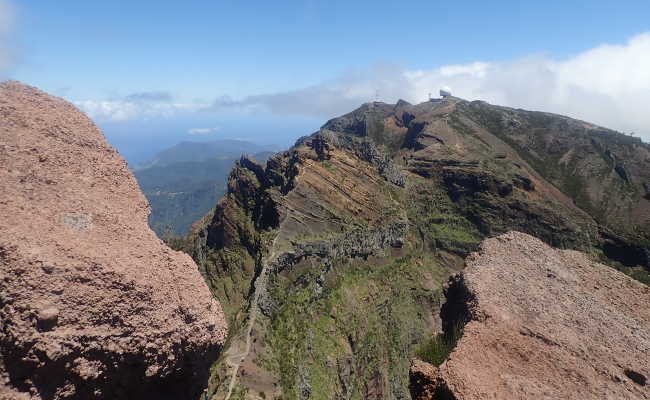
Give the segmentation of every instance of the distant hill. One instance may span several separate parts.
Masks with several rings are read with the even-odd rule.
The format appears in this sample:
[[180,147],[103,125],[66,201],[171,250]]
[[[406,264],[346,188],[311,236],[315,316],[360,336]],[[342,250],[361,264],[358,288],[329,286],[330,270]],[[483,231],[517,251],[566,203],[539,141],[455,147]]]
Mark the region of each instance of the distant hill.
[[178,163],[204,161],[217,158],[224,159],[234,159],[238,158],[243,154],[253,154],[265,152],[272,152],[280,150],[276,145],[260,145],[247,141],[231,139],[224,139],[207,142],[197,142],[187,141],[181,142],[167,149],[160,152],[149,161],[143,164],[137,165],[133,168],[136,171],[153,167],[162,167]]
[[199,219],[210,210],[225,191],[227,176],[234,163],[243,154],[251,154],[254,159],[263,163],[273,152],[274,146],[264,146],[245,141],[233,140],[220,140],[212,142],[182,142],[157,154],[149,163],[134,167],[134,173],[142,190],[150,203],[152,211],[149,221],[150,226],[161,238],[168,228],[173,235],[182,235],[187,233],[191,224]]

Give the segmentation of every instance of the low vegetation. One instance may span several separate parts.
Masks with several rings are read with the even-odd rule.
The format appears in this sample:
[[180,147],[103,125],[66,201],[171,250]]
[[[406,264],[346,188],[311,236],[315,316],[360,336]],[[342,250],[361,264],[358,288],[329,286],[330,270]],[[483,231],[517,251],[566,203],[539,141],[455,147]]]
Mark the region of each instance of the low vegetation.
[[458,325],[451,332],[447,333],[440,333],[433,336],[427,341],[419,346],[415,352],[416,357],[435,366],[440,366],[449,356],[455,347],[462,334],[462,326]]
[[427,180],[416,178],[412,185],[408,204],[409,220],[416,224],[414,228],[424,245],[434,250],[438,249],[445,250],[461,255],[465,255],[476,249],[481,239],[481,235],[475,226],[462,215],[443,189]]
[[274,357],[266,362],[266,367],[279,374],[285,399],[300,398],[302,393],[309,392],[312,398],[330,399],[334,394],[349,398],[366,398],[381,392],[385,398],[402,398],[406,396],[409,355],[413,353],[415,344],[426,340],[432,329],[433,314],[439,305],[441,283],[448,273],[428,256],[407,255],[398,259],[389,260],[342,262],[331,271],[323,287],[317,287],[317,271],[308,270],[274,278],[272,294],[279,308],[272,318],[271,328],[266,339],[273,349]]

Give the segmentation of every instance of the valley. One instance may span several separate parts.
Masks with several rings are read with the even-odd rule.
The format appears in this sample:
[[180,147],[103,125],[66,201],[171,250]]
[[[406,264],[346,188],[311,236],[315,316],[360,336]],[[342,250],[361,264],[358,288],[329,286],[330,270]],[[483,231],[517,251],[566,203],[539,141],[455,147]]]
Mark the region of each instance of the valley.
[[135,167],[134,174],[152,209],[149,219],[150,226],[159,237],[167,239],[187,234],[191,225],[211,210],[218,199],[224,194],[227,177],[236,160],[243,154],[250,154],[257,160],[263,162],[272,154],[274,146],[261,146],[250,142],[234,140],[220,140],[205,143],[197,142],[184,142],[161,152],[147,163]]

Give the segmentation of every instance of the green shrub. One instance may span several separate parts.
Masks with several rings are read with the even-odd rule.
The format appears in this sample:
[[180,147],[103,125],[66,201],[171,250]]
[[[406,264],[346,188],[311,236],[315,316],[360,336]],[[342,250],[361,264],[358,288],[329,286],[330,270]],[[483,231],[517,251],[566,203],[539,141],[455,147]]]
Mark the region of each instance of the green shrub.
[[437,334],[432,337],[426,342],[418,347],[416,351],[416,355],[418,358],[435,366],[439,366],[444,362],[455,347],[457,342],[462,335],[462,328],[461,324],[457,324],[455,328],[450,332]]

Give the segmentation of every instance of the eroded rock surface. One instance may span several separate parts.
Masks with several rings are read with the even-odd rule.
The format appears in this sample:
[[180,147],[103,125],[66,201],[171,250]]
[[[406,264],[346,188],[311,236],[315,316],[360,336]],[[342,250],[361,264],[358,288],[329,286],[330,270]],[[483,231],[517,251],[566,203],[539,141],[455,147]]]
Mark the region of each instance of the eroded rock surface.
[[419,379],[423,395],[414,398],[498,399],[650,399],[650,288],[610,268],[592,261],[584,253],[568,250],[557,250],[526,234],[510,232],[483,242],[480,251],[471,255],[462,274],[452,277],[447,291],[448,302],[442,309],[443,326],[455,320],[467,321],[463,335],[451,357],[438,368],[414,363],[411,372],[412,382]]
[[17,82],[0,83],[0,353],[0,398],[58,399],[63,398],[190,398],[197,395],[205,385],[209,368],[226,336],[227,326],[219,303],[214,300],[190,257],[165,246],[147,226],[148,206],[125,162],[106,142],[101,132],[89,119],[69,103]]

